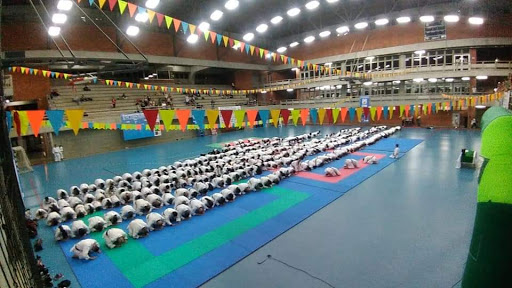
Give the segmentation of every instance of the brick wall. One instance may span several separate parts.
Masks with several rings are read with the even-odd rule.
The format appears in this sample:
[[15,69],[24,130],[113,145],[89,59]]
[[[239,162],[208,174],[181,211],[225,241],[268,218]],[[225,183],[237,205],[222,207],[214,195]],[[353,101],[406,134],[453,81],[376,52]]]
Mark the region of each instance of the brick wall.
[[50,84],[50,79],[40,76],[26,75],[18,73],[12,73],[14,93],[13,100],[17,101],[21,101],[36,100],[38,103],[38,109],[47,109],[48,105],[47,96],[51,91]]

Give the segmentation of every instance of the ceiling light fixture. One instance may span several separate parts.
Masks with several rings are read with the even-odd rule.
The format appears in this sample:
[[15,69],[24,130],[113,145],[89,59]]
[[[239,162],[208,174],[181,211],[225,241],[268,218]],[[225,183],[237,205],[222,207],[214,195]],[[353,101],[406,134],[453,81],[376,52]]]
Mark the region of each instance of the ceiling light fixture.
[[444,17],[444,21],[450,23],[454,23],[458,22],[460,18],[459,17],[458,15],[447,15],[445,16]]
[[243,38],[244,41],[249,42],[253,40],[254,38],[254,34],[252,33],[248,33],[244,35]]
[[350,30],[351,29],[347,26],[341,26],[337,28],[336,31],[338,34],[343,35],[347,34]]
[[144,23],[148,21],[148,14],[144,12],[145,13],[139,13],[135,16],[135,20],[138,22]]
[[427,80],[431,83],[435,83],[439,80],[436,78],[430,78]]
[[374,25],[381,26],[385,25],[389,23],[389,20],[386,18],[382,18],[380,19],[379,19],[374,22],[376,24]]
[[152,9],[156,8],[160,2],[160,0],[147,0],[145,5],[146,5],[147,8]]
[[48,29],[48,34],[53,37],[55,37],[59,35],[61,30],[61,28],[56,26],[50,26]]
[[311,1],[305,4],[305,7],[309,10],[313,10],[317,8],[320,4],[319,2],[315,0],[316,1]]
[[268,27],[268,25],[266,24],[261,24],[257,26],[256,31],[260,33],[263,33],[267,31]]
[[229,10],[233,10],[237,8],[239,5],[239,1],[235,0],[228,0],[225,4],[225,8]]
[[370,61],[374,60],[376,58],[373,56],[369,56],[365,58],[365,60]]
[[72,7],[73,4],[71,0],[60,0],[57,5],[57,9],[60,10],[69,11]]
[[468,20],[469,23],[475,25],[482,25],[484,23],[484,19],[481,17],[470,17]]
[[309,36],[305,38],[304,41],[306,43],[310,43],[314,41],[315,39],[315,37],[313,36]]
[[416,78],[412,80],[415,81],[413,82],[420,83],[424,81],[424,79],[422,78]]
[[187,42],[193,44],[195,44],[198,40],[198,35],[196,34],[190,34],[187,38]]
[[481,76],[476,76],[476,79],[481,80],[487,80],[488,78],[488,76],[487,76],[479,75]]
[[214,21],[217,21],[221,19],[223,15],[223,12],[219,10],[215,10],[210,16],[210,19]]
[[288,91],[286,92],[293,92],[294,90],[290,88],[286,90]]
[[300,15],[301,10],[298,8],[293,8],[289,10],[288,9],[287,14],[291,17],[293,17],[298,15],[299,13]]
[[339,1],[340,0],[327,0],[328,3],[335,3]]
[[323,32],[319,33],[319,36],[323,38],[327,37],[332,34],[331,33],[331,32],[327,30],[325,31],[321,31]]
[[414,54],[421,55],[425,54],[427,52],[424,50],[418,50],[414,52]]
[[455,80],[452,78],[447,78],[446,77],[445,82],[452,82]]
[[374,83],[370,81],[366,82],[364,82],[363,85],[366,86],[370,86]]
[[411,22],[411,18],[407,16],[404,16],[396,18],[396,22],[400,24],[403,24]]
[[126,34],[130,36],[134,36],[138,35],[140,31],[139,27],[131,25],[131,26],[128,27],[126,31]]
[[61,24],[65,23],[67,19],[67,15],[62,13],[54,13],[52,17],[52,22],[56,24]]
[[285,47],[280,47],[276,50],[278,53],[282,53],[286,51],[288,49]]
[[266,94],[268,92],[266,90],[262,90],[261,92],[262,94]]
[[298,46],[300,44],[297,42],[292,42],[289,46],[293,48],[294,47]]
[[210,28],[210,24],[206,22],[202,22],[198,25],[198,29],[203,32],[209,31]]
[[276,16],[270,20],[271,23],[275,25],[279,24],[283,19],[284,18],[280,16]]
[[469,81],[470,79],[470,77],[462,77],[461,80],[464,81]]
[[353,26],[357,29],[364,29],[368,27],[368,23],[366,22],[360,22],[356,24]]
[[434,16],[430,15],[425,15],[420,17],[420,21],[424,23],[429,23],[434,21],[435,20]]

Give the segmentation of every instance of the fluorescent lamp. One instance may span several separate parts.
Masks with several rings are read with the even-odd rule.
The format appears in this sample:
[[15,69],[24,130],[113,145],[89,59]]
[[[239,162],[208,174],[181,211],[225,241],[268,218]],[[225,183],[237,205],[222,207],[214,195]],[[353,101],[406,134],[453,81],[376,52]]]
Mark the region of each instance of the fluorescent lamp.
[[476,105],[475,108],[478,109],[484,109],[487,107],[484,105]]
[[73,4],[71,0],[60,0],[57,5],[57,9],[60,10],[68,11],[72,8]]
[[365,58],[365,60],[370,61],[374,60],[376,58],[373,56],[369,56]]
[[196,34],[190,34],[187,38],[187,42],[192,43],[190,44],[195,44],[198,40],[198,35]]
[[210,28],[210,24],[206,22],[202,22],[198,25],[198,29],[203,32],[209,31]]
[[374,83],[370,81],[366,82],[364,82],[363,85],[366,86],[370,86]]
[[239,1],[235,0],[228,0],[225,4],[225,8],[229,10],[233,10],[237,8],[239,5]]
[[425,23],[429,23],[434,21],[435,20],[434,16],[430,15],[424,15],[426,16],[421,16],[420,19],[421,22]]
[[301,10],[298,8],[293,8],[289,10],[288,9],[287,14],[292,17],[299,15],[297,14],[300,14]]
[[484,19],[481,17],[470,17],[468,20],[469,23],[475,25],[482,25],[484,23]]
[[470,79],[470,77],[462,77],[461,80],[464,81],[469,81]]
[[415,82],[418,83],[425,81],[424,80],[423,78],[416,78],[412,80]]
[[266,90],[262,90],[261,92],[262,94],[266,94],[268,92]]
[[278,53],[282,53],[286,51],[288,49],[285,47],[280,47],[276,50]]
[[356,24],[353,26],[357,29],[364,29],[368,27],[368,23],[366,22],[360,22]]
[[396,20],[397,23],[402,24],[411,22],[411,18],[407,16],[401,16],[403,17],[398,17]]
[[290,88],[285,91],[289,92],[293,92],[294,90]]
[[267,24],[261,24],[257,26],[256,31],[260,33],[264,33],[266,30],[267,32],[268,26]]
[[425,54],[427,52],[424,50],[417,50],[419,51],[415,51],[414,54],[421,55]]
[[60,34],[61,28],[56,26],[50,26],[48,29],[48,34],[53,37],[58,36]]
[[431,83],[435,83],[439,80],[436,78],[430,78],[427,80]]
[[323,32],[319,33],[319,36],[323,38],[328,37],[331,33],[331,32],[327,30],[325,31],[321,31]]
[[389,20],[386,18],[382,18],[380,19],[379,19],[374,22],[376,24],[374,25],[381,26],[385,25],[389,23]]
[[328,62],[323,65],[327,66],[332,66],[332,63],[330,62]]
[[243,38],[244,41],[249,42],[253,40],[254,38],[254,34],[252,33],[248,33],[244,35]]
[[347,26],[341,26],[337,28],[336,31],[339,34],[343,35],[349,32],[350,30],[351,29]]
[[275,25],[279,24],[283,19],[284,18],[280,16],[276,16],[270,20],[271,23]]
[[295,71],[299,70],[297,69],[299,68],[293,68],[290,70]]
[[148,21],[148,14],[144,12],[145,13],[139,13],[135,16],[135,20],[138,22],[144,23]]
[[312,10],[317,8],[320,4],[318,1],[311,1],[307,3],[306,3],[305,7],[309,10]]
[[61,24],[65,23],[67,19],[67,15],[62,13],[54,13],[52,17],[52,22],[56,24]]
[[397,80],[393,81],[393,84],[399,84],[402,82],[400,80]]
[[138,35],[138,34],[140,31],[139,27],[131,25],[131,26],[128,27],[126,31],[126,34],[130,36],[134,36]]
[[481,80],[487,80],[488,78],[488,76],[478,75],[480,76],[476,76],[476,79]]
[[210,19],[214,21],[217,21],[221,19],[223,15],[223,12],[219,10],[215,10],[210,16]]
[[340,0],[327,0],[328,3],[335,3],[339,1]]
[[289,46],[293,48],[294,47],[299,45],[299,43],[297,42],[292,42]]
[[446,77],[445,82],[452,82],[455,80],[452,78],[447,78]]
[[446,22],[453,23],[458,22],[460,18],[459,17],[458,15],[448,15],[444,16],[444,18],[445,23]]
[[315,37],[313,36],[309,36],[305,38],[304,41],[306,43],[310,43],[314,41],[315,39]]
[[147,0],[145,5],[146,5],[147,8],[152,9],[156,8],[158,5],[160,1],[161,0]]

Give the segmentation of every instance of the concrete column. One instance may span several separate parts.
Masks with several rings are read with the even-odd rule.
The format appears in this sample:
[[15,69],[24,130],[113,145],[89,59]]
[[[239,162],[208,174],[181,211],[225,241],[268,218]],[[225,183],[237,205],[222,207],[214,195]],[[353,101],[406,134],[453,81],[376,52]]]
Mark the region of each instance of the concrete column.
[[401,70],[406,69],[406,63],[405,65],[406,61],[407,55],[400,55],[399,62],[399,69]]
[[195,76],[197,72],[207,69],[209,67],[199,66],[192,66],[190,69],[189,77],[188,78],[189,84],[195,84]]

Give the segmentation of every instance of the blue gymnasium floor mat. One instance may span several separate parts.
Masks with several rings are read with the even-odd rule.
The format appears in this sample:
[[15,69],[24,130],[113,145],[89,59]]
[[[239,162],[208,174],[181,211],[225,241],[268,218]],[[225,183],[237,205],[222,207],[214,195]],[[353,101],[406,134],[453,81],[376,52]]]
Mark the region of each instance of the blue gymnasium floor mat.
[[400,149],[400,153],[405,153],[409,151],[424,141],[419,139],[397,138],[391,137],[389,138],[385,138],[380,140],[376,143],[365,148],[360,151],[364,152],[368,150],[375,151],[379,151],[382,153],[387,153],[385,152],[391,153],[393,152],[396,144],[399,144]]

